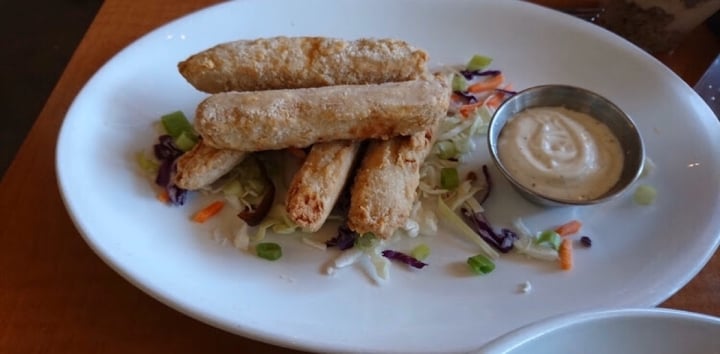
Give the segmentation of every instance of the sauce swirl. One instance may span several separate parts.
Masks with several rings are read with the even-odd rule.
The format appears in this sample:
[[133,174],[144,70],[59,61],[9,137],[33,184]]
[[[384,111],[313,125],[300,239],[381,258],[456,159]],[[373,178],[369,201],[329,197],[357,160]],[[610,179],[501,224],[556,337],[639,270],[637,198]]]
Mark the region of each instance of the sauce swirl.
[[624,155],[621,146],[616,137],[606,125],[587,114],[560,107],[537,107],[524,110],[510,119],[502,130],[498,139],[498,154],[501,162],[518,183],[529,189],[551,198],[581,201],[597,198],[611,189],[618,181],[622,172]]

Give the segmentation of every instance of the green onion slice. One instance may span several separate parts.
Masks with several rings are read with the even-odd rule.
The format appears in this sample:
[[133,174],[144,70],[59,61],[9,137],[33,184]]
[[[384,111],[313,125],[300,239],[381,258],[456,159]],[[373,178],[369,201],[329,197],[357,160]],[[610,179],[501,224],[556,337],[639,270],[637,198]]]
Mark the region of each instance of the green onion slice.
[[174,138],[178,137],[184,132],[192,133],[193,131],[192,126],[182,111],[177,111],[172,113],[167,114],[161,117],[161,121],[163,126],[168,134]]
[[487,274],[491,272],[495,269],[495,264],[489,259],[483,255],[477,255],[468,258],[467,263],[474,274],[480,275],[481,274]]
[[561,236],[556,232],[552,230],[548,230],[541,232],[535,242],[537,244],[541,244],[545,243],[555,250],[558,250],[562,240]]
[[413,248],[410,253],[413,258],[420,260],[424,260],[429,256],[430,252],[430,247],[425,244],[419,244],[419,245]]
[[276,260],[282,257],[282,249],[280,245],[276,243],[266,242],[268,243],[260,243],[256,245],[256,254],[261,258],[272,261]]
[[368,232],[361,235],[357,238],[355,242],[355,246],[359,247],[361,249],[368,249],[372,247],[376,238],[375,234],[371,232]]
[[140,168],[145,172],[151,175],[156,175],[159,169],[160,163],[156,160],[147,156],[144,152],[138,152],[136,155],[136,160]]
[[474,55],[469,61],[466,66],[466,69],[472,71],[482,70],[491,64],[492,60],[492,58],[486,56],[478,55]]
[[452,81],[452,90],[455,91],[465,92],[467,89],[468,84],[466,79],[461,75],[454,74]]
[[643,205],[648,205],[653,204],[655,200],[657,195],[657,191],[654,187],[647,185],[639,185],[635,191],[633,196],[633,200],[638,204]]
[[442,168],[440,172],[440,184],[443,189],[452,190],[456,189],[460,183],[458,172],[456,168],[448,167],[450,168]]
[[191,150],[195,146],[196,142],[195,138],[193,133],[187,131],[183,131],[179,136],[174,139],[175,144],[180,150],[187,151]]

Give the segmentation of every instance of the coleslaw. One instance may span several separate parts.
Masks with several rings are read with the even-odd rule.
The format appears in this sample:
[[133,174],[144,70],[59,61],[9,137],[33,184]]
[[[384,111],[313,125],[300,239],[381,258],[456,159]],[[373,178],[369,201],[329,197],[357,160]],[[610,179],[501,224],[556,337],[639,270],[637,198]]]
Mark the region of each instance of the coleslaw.
[[[506,98],[515,94],[500,70],[486,70],[493,60],[488,57],[475,55],[465,67],[448,69],[443,72],[454,88],[448,116],[441,121],[434,147],[420,169],[420,182],[409,220],[386,241],[368,233],[360,235],[341,225],[334,237],[322,242],[305,233],[287,217],[283,202],[290,178],[304,151],[271,151],[254,153],[220,179],[199,192],[217,197],[234,210],[243,221],[231,236],[222,236],[215,230],[213,237],[242,251],[254,253],[265,259],[274,260],[280,258],[282,251],[278,246],[264,241],[268,233],[281,234],[300,233],[298,241],[319,251],[340,250],[323,270],[330,275],[363,259],[369,259],[378,279],[389,279],[389,270],[393,260],[417,269],[431,266],[432,257],[421,260],[414,256],[430,254],[430,249],[423,243],[422,252],[409,254],[391,248],[401,238],[419,239],[436,236],[441,220],[458,233],[473,242],[480,253],[467,263],[476,268],[478,259],[483,259],[481,275],[495,268],[492,261],[504,253],[512,251],[544,261],[557,261],[558,251],[537,241],[537,236],[530,232],[519,218],[513,225],[515,230],[504,229],[496,231],[484,216],[482,204],[489,194],[492,186],[487,167],[475,170],[466,164],[469,155],[478,148],[475,140],[485,134],[494,111]],[[197,135],[180,111],[161,117],[163,132],[154,148],[152,157],[142,153],[137,156],[138,164],[145,173],[155,176],[155,182],[163,190],[158,194],[166,196],[160,199],[175,205],[182,205],[188,192],[175,187],[170,181],[173,163],[182,153],[191,149],[198,141]],[[344,221],[349,196],[346,192],[336,205],[330,219]]]

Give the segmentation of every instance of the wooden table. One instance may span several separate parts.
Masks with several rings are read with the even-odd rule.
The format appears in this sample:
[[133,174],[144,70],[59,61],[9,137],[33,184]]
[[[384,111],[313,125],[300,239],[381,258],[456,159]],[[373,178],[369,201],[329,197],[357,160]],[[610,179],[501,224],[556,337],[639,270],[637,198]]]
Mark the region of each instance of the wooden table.
[[[59,128],[71,102],[90,76],[118,51],[145,33],[170,20],[212,4],[216,0],[154,0],[140,1],[106,0],[79,46],[0,185],[0,208],[4,225],[0,232],[0,353],[200,353],[260,352],[287,353],[293,352],[226,333],[186,317],[147,296],[124,280],[101,261],[84,242],[74,227],[61,201],[56,184],[54,168],[54,149]],[[720,316],[720,256],[716,255],[696,278],[662,306]],[[692,86],[720,50],[720,43],[706,28],[698,28],[676,53],[660,58]],[[556,5],[569,2],[545,0],[538,3]]]

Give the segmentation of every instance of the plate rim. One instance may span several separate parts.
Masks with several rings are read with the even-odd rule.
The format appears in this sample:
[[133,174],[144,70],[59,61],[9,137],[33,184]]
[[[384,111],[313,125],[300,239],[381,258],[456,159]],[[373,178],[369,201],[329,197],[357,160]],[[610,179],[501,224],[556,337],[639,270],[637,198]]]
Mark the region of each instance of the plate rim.
[[639,319],[676,319],[712,325],[720,330],[720,317],[678,309],[650,307],[652,308],[609,308],[583,312],[575,312],[554,316],[536,321],[505,334],[495,339],[473,352],[475,354],[500,354],[524,345],[547,334],[562,330],[575,325],[603,320],[622,318]]

